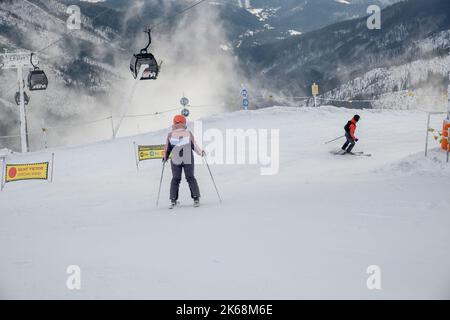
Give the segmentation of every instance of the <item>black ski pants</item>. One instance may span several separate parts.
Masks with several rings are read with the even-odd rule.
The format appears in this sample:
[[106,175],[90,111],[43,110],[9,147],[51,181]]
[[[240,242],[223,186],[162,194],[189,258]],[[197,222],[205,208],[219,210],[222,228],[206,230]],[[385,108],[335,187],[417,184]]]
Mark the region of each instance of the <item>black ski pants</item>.
[[351,152],[353,149],[356,143],[355,139],[349,134],[351,133],[346,133],[345,136],[347,140],[343,146],[342,145],[342,150],[344,150],[348,152]]
[[194,170],[195,166],[192,160],[192,164],[185,164],[183,163],[179,164],[175,164],[172,160],[171,162],[172,176],[170,192],[170,199],[175,201],[178,199],[179,191],[179,187],[182,177],[182,172],[183,170],[190,189],[192,199],[200,198],[200,193],[198,184],[196,179],[194,175]]

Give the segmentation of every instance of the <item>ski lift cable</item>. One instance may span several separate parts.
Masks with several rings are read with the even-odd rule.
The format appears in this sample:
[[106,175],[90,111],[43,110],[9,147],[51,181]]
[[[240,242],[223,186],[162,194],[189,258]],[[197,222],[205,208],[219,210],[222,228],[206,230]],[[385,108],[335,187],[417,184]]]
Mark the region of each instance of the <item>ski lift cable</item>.
[[171,112],[179,110],[179,108],[173,108],[175,109],[171,109],[163,111],[159,111],[152,113],[144,114],[132,115],[128,115],[124,117],[126,118],[134,118],[141,117],[154,116]]
[[208,0],[200,0],[196,2],[180,11],[170,16],[167,16],[164,18],[159,22],[146,29],[148,30],[152,30],[164,23],[167,20],[172,19],[180,15],[181,15],[197,6],[203,3]]
[[[44,51],[45,51],[51,47],[64,39],[64,36],[69,36],[76,31],[77,31],[77,29],[73,29],[68,33],[67,34],[62,36],[56,40],[45,47],[37,51],[36,52],[36,53],[40,53]],[[92,23],[98,18],[102,15],[109,11],[113,10],[113,8],[107,8],[101,12],[97,15],[93,17],[91,21]]]
[[46,126],[45,129],[54,129],[72,127],[80,127],[92,124],[97,123],[111,119],[111,116],[104,118],[90,121],[81,123],[72,124],[55,126]]
[[343,102],[375,102],[380,100],[372,99],[350,99],[346,100],[340,99],[322,98],[317,97],[318,100],[328,101]]
[[0,136],[0,139],[17,138],[19,138],[22,136],[18,135],[10,135],[8,136]]
[[[189,6],[177,13],[171,16],[169,16],[164,19],[158,23],[147,29],[151,30],[157,27],[163,23],[165,22],[165,20],[171,19],[188,11],[206,1],[207,0],[200,0],[195,3]],[[51,47],[64,39],[64,36],[61,37],[40,50],[36,51],[36,53],[40,53],[44,51],[45,51]],[[107,8],[104,10],[94,17],[93,17],[91,21],[92,23],[97,19],[104,14],[109,11],[114,10],[113,8]],[[66,36],[70,35],[76,31],[76,29],[70,31]]]
[[[126,118],[131,118],[144,117],[155,116],[179,110],[180,108],[178,107],[176,108],[175,108],[167,110],[154,112],[154,113],[140,114],[128,115],[124,117]],[[222,106],[218,104],[216,105],[205,105],[191,106],[188,107],[192,108],[209,108]]]

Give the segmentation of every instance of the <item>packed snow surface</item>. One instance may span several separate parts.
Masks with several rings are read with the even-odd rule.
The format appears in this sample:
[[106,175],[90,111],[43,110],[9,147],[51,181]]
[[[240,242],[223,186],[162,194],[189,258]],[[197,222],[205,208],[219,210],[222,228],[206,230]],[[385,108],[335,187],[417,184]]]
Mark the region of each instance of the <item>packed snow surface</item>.
[[[342,140],[328,145],[323,143],[343,134],[343,127],[356,111],[331,107],[295,109],[276,107],[257,111],[243,111],[204,118],[203,129],[251,128],[280,129],[280,172],[276,175],[262,176],[257,165],[211,165],[212,170],[224,201],[219,204],[206,168],[199,160],[196,172],[202,193],[202,207],[193,209],[186,182],[181,183],[181,206],[172,211],[167,210],[170,170],[166,168],[160,208],[155,205],[162,164],[159,160],[141,163],[140,170],[136,170],[133,144],[161,144],[167,132],[163,131],[76,147],[68,147],[23,155],[15,154],[7,155],[8,163],[47,161],[55,152],[54,183],[34,181],[9,183],[0,195],[0,298],[53,298],[68,299],[95,298],[206,299],[242,299],[350,298],[373,299],[416,298],[450,298],[450,167],[435,142],[430,142],[431,150],[429,158],[423,156],[427,115],[417,111],[360,111],[362,119],[357,132],[360,141],[355,150],[371,153],[373,157],[335,156],[329,152],[339,149]],[[81,290],[67,290],[67,267],[73,265],[81,267]],[[381,290],[369,290],[367,268],[374,265],[381,269]],[[442,119],[434,118],[433,127],[440,128]]]

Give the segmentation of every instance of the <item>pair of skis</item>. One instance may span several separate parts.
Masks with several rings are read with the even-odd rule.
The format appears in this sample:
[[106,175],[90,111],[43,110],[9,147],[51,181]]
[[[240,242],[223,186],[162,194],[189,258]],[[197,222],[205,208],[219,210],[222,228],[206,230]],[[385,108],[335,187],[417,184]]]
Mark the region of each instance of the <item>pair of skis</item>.
[[363,152],[349,152],[342,150],[335,152],[330,152],[334,155],[343,155],[359,156],[368,157],[372,157],[372,154],[370,154]]
[[[171,210],[175,208],[175,207],[180,205],[180,203],[178,200],[176,203],[172,203],[169,205],[169,209]],[[193,207],[196,208],[200,207],[200,203],[198,202],[194,202],[194,203]]]

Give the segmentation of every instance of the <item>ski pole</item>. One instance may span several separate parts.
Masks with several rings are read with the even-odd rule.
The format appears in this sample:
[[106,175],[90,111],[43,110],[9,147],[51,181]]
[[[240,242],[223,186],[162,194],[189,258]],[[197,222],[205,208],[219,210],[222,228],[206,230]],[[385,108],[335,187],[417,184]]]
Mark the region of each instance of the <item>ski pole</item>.
[[163,178],[165,166],[166,162],[164,160],[162,167],[162,169],[160,181],[158,194],[157,199],[156,205],[157,207],[159,206],[159,202],[161,190]]
[[222,200],[220,195],[216,184],[213,176],[208,163],[206,159],[206,155],[201,159],[203,159],[206,165],[208,170],[214,186],[218,197],[219,199],[220,204],[222,204]]
[[327,144],[328,144],[332,142],[336,141],[345,137],[345,135],[341,136],[332,140],[331,140],[327,142],[324,143]]

